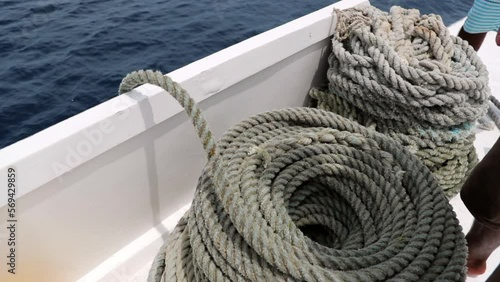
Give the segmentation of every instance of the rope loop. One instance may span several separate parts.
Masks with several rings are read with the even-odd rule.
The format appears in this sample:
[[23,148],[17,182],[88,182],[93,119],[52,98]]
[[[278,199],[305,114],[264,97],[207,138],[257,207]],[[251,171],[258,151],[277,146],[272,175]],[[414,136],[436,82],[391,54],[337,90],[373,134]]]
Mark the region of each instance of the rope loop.
[[184,109],[190,118],[202,143],[202,144],[209,160],[216,154],[215,141],[213,135],[208,126],[208,124],[201,111],[198,107],[196,103],[183,88],[169,77],[164,75],[160,71],[144,70],[139,70],[128,74],[122,81],[119,87],[119,95],[128,92],[141,85],[148,83],[161,87],[177,100]]
[[258,114],[242,121],[230,128],[217,143],[218,154],[208,162],[198,183],[191,209],[186,213],[156,257],[148,281],[391,281],[463,281],[465,274],[466,247],[464,237],[453,210],[428,169],[409,152],[390,138],[329,112],[310,108],[292,108]]
[[392,7],[388,13],[371,6],[364,6],[337,11],[337,30],[332,40],[332,52],[328,60],[330,66],[327,73],[329,84],[328,89],[313,89],[310,93],[320,109],[332,111],[352,120],[390,136],[416,154],[431,170],[437,178],[441,187],[450,198],[456,195],[469,173],[477,162],[474,144],[474,126],[479,119],[481,128],[492,128],[481,119],[488,112],[499,125],[499,112],[493,108],[494,103],[488,85],[488,72],[474,50],[465,41],[451,35],[438,15],[420,15],[419,10]]
[[[124,93],[146,82],[161,86],[181,103],[191,117],[201,139],[212,141],[204,143],[207,153],[212,152],[199,180],[191,208],[180,221],[153,262],[148,281],[348,281],[462,281],[465,276],[466,247],[464,237],[455,214],[428,169],[409,152],[390,138],[332,113],[312,108],[292,108],[262,113],[244,120],[230,128],[217,143],[213,142],[201,113],[194,102],[180,86],[158,72],[138,71],[126,77],[120,87],[120,93]],[[200,122],[205,130],[200,130]]]

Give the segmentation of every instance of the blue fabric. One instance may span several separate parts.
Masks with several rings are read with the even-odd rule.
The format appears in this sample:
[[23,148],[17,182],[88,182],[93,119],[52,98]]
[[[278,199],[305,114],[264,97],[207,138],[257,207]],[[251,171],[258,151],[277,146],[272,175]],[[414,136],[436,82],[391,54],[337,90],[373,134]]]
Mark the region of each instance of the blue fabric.
[[498,31],[500,27],[500,1],[490,0],[475,0],[473,5],[468,14],[468,16],[464,25],[464,30],[469,33],[482,33],[490,31]]

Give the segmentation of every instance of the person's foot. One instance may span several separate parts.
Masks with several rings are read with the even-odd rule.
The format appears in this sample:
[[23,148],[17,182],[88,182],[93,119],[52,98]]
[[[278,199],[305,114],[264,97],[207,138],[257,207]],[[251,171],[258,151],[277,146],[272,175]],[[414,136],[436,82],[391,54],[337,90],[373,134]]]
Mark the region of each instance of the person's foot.
[[481,224],[475,220],[470,231],[466,236],[467,241],[469,250],[469,254],[467,262],[468,272],[469,275],[479,275],[483,274],[486,270],[486,261],[490,255],[500,244],[500,230],[495,230],[485,226]]

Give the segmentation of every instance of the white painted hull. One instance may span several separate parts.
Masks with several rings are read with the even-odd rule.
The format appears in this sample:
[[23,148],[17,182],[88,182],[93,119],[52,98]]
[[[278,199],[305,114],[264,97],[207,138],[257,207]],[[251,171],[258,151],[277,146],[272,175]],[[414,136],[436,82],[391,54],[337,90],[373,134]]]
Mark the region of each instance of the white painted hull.
[[[131,92],[108,101],[47,129],[0,151],[0,183],[5,183],[6,170],[12,166],[18,171],[17,210],[18,226],[17,241],[18,275],[6,276],[6,264],[0,264],[0,281],[143,281],[151,261],[164,239],[191,202],[193,191],[205,160],[201,146],[189,120],[175,100],[158,87],[144,85]],[[230,47],[168,74],[187,90],[201,106],[213,132],[219,136],[231,125],[253,114],[278,108],[306,105],[308,89],[326,80],[327,59],[334,23],[333,8],[345,8],[365,2],[362,0],[345,0]],[[498,130],[479,134],[478,155],[484,156],[483,146],[491,146],[498,136]],[[0,194],[0,222],[5,225],[7,193],[2,190]],[[487,64],[494,65],[499,56],[489,56],[490,46],[485,46],[481,56],[488,56]],[[0,254],[6,254],[5,230],[2,226]],[[492,88],[499,94],[500,86],[498,80],[492,80]],[[460,211],[466,226],[471,221],[465,211]],[[458,198],[453,203],[460,204]]]

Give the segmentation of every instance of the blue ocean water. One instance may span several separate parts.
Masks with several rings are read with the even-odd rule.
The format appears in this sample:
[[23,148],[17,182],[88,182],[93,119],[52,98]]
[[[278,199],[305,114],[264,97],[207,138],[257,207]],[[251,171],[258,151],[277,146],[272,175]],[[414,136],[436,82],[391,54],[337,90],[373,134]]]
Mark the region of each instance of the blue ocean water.
[[[127,0],[0,0],[0,101],[0,148],[7,146],[115,96],[122,77],[133,70],[142,69],[157,69],[166,73],[238,42],[335,2],[331,0],[289,0],[285,1],[201,0],[196,1],[150,0],[135,1]],[[419,8],[422,13],[434,13],[442,16],[446,24],[450,24],[464,17],[474,0],[431,1],[409,0],[373,0],[373,5],[386,10],[395,5],[411,8]]]

